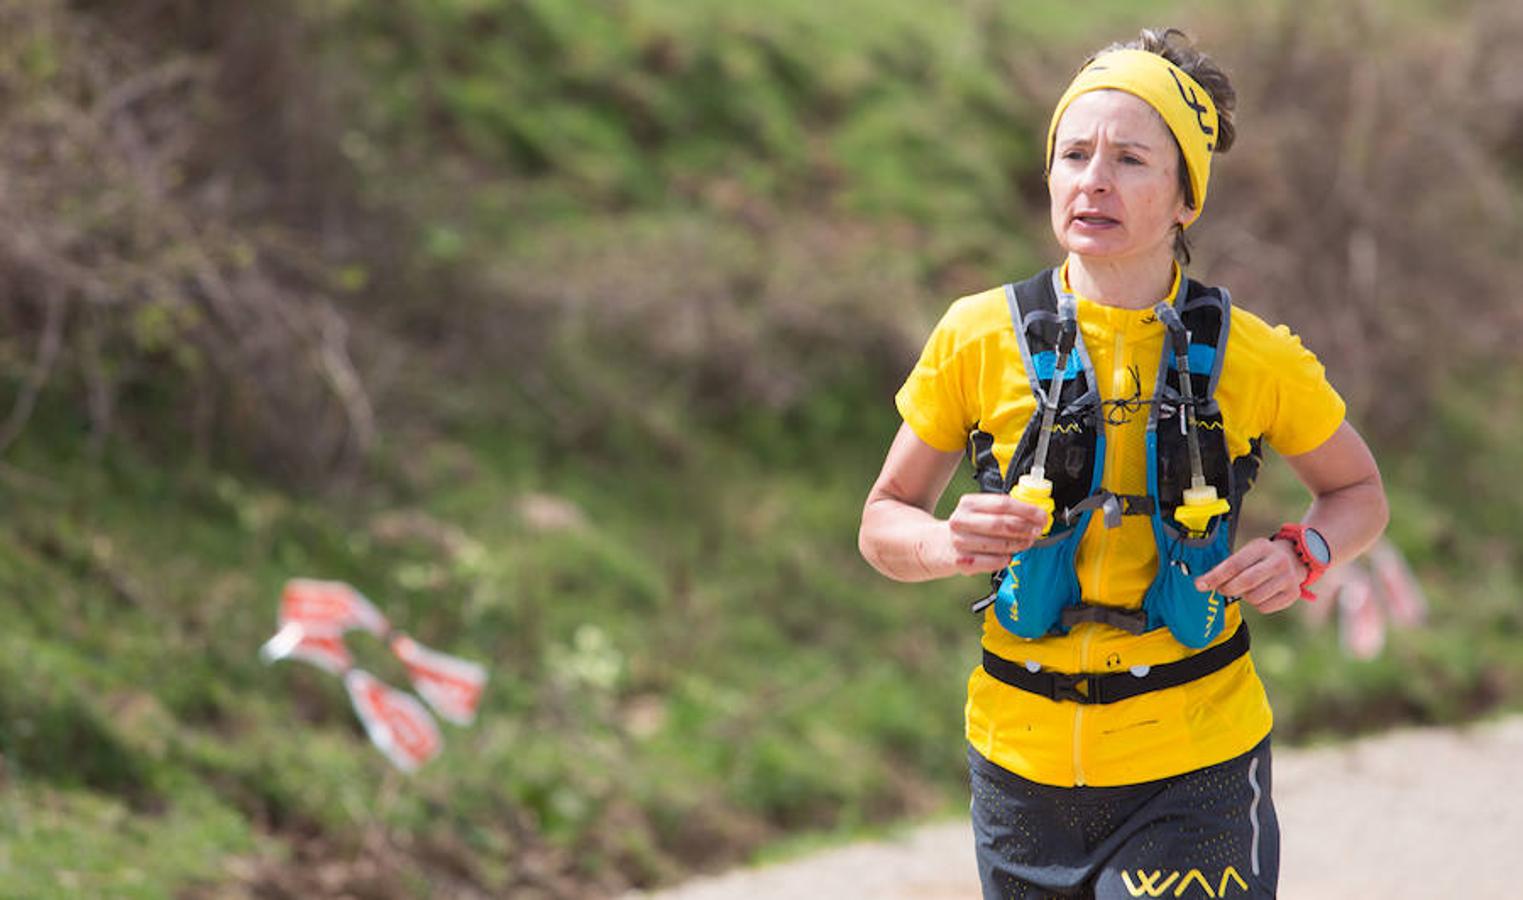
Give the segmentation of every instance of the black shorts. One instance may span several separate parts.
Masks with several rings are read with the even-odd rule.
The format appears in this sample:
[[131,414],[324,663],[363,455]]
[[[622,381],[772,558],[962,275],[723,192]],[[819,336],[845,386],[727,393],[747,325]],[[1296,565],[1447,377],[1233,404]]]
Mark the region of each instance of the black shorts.
[[1274,898],[1278,880],[1279,828],[1271,797],[1270,742],[1267,737],[1249,752],[1222,763],[1161,780],[1119,787],[1055,787],[1032,782],[1003,769],[970,748],[971,808],[978,864],[984,899],[1080,897],[1100,899],[1149,897],[1212,898]]

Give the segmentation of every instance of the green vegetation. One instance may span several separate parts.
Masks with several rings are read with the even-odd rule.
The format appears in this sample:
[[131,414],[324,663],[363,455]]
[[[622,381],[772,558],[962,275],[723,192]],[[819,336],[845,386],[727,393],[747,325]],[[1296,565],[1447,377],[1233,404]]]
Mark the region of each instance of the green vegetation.
[[[956,807],[962,788],[960,706],[979,638],[965,605],[982,584],[893,585],[867,569],[854,548],[859,505],[897,423],[890,396],[946,300],[1048,259],[1038,148],[1047,102],[1085,52],[1166,16],[1119,2],[1033,11],[987,4],[465,2],[208,4],[196,14],[148,0],[124,4],[0,3],[0,197],[14,221],[0,241],[0,414],[0,560],[0,896],[218,896],[240,887],[274,896],[598,896],[741,860],[800,833],[849,834]],[[1200,268],[1256,311],[1291,322],[1323,356],[1378,449],[1396,510],[1391,535],[1421,575],[1435,610],[1427,629],[1396,633],[1378,661],[1350,662],[1329,627],[1291,615],[1255,620],[1255,649],[1286,739],[1323,739],[1404,722],[1456,722],[1523,704],[1518,522],[1522,375],[1502,362],[1523,327],[1502,288],[1518,278],[1519,158],[1504,123],[1522,121],[1516,96],[1473,73],[1523,32],[1523,19],[1500,3],[1476,3],[1470,21],[1431,28],[1422,9],[1306,22],[1280,7],[1188,17],[1244,85],[1242,132],[1199,240]],[[299,663],[259,664],[282,582],[293,575],[348,579],[425,644],[489,663],[493,677],[476,726],[446,729],[446,754],[414,777],[399,776],[368,746],[337,680]],[[1284,465],[1271,465],[1254,497],[1249,530],[1268,531],[1305,502]],[[376,642],[351,640],[361,665],[399,686],[405,674]],[[1440,104],[1467,140],[1422,126]]]

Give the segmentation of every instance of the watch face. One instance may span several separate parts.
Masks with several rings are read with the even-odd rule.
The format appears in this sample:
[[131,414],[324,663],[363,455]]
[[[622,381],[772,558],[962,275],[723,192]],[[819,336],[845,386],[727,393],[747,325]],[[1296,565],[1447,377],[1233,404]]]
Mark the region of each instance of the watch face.
[[1321,534],[1313,528],[1307,527],[1303,532],[1304,543],[1308,553],[1322,565],[1326,566],[1330,563],[1331,557],[1330,548]]

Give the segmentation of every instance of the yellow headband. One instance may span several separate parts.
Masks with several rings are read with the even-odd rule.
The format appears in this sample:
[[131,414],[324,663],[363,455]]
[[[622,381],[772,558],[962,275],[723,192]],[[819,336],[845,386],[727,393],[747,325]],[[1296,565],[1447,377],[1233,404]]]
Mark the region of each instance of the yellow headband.
[[1057,125],[1064,111],[1077,96],[1091,91],[1109,89],[1124,91],[1140,98],[1160,114],[1182,151],[1195,201],[1191,224],[1203,208],[1209,178],[1211,157],[1218,135],[1218,113],[1208,92],[1186,73],[1160,55],[1141,50],[1123,49],[1102,54],[1080,71],[1057,104],[1049,126],[1046,160],[1050,172]]

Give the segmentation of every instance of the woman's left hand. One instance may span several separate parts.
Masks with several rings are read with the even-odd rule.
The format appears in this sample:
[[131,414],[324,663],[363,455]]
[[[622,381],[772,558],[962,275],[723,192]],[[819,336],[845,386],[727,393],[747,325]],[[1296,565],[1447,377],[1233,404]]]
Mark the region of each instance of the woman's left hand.
[[1198,591],[1215,591],[1224,597],[1236,597],[1249,603],[1263,613],[1273,613],[1294,605],[1300,597],[1300,587],[1309,572],[1287,541],[1258,538],[1242,547],[1213,569],[1196,579],[1195,584]]
[[[1315,499],[1301,523],[1313,524],[1328,542],[1334,566],[1355,556],[1375,540],[1387,522],[1388,510],[1377,467],[1365,442],[1346,421],[1321,446],[1310,451],[1285,458],[1300,480],[1313,492]],[[1226,597],[1238,597],[1267,614],[1295,605],[1308,571],[1289,542],[1259,537],[1243,546],[1217,566],[1196,579],[1197,590],[1214,590]]]

